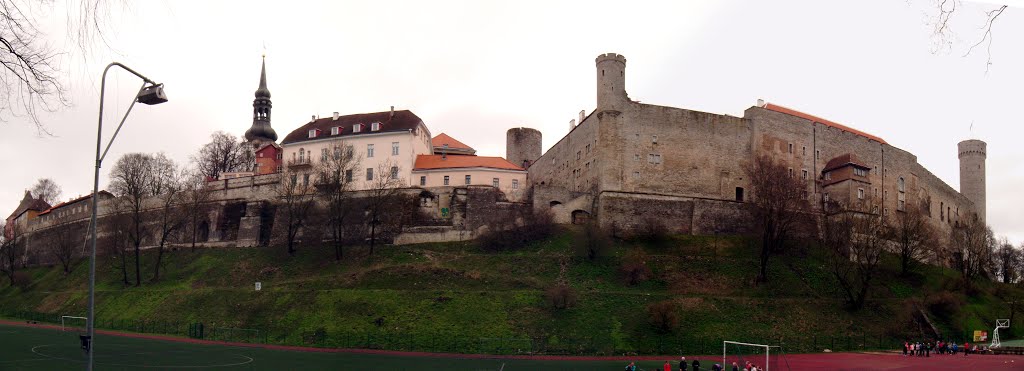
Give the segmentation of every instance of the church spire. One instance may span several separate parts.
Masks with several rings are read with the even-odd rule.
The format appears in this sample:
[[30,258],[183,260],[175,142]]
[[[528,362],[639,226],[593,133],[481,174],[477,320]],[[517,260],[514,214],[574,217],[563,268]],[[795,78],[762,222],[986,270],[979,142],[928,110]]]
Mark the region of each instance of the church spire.
[[259,86],[255,93],[255,98],[253,104],[253,123],[249,130],[245,133],[245,138],[255,146],[259,146],[266,142],[275,142],[277,138],[277,133],[271,128],[271,95],[266,82],[265,54],[264,54],[261,70],[260,81]]

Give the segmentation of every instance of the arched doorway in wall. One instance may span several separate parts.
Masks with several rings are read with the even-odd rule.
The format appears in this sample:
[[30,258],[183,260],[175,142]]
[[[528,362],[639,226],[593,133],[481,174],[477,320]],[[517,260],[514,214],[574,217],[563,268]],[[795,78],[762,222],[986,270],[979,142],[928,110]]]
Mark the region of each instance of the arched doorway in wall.
[[591,215],[589,212],[582,210],[574,210],[571,214],[572,220],[572,224],[586,224],[590,221]]
[[210,230],[209,225],[209,221],[204,220],[199,223],[197,230],[196,241],[199,242],[207,242],[209,238],[209,234]]

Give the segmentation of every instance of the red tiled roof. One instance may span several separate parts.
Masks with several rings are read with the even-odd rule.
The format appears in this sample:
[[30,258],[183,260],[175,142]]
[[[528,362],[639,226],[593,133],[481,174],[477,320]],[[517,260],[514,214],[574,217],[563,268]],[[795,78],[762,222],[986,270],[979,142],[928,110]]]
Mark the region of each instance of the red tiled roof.
[[21,201],[15,211],[8,217],[8,221],[9,220],[16,218],[28,210],[43,211],[51,207],[50,205],[41,199],[32,198],[31,193],[26,190],[25,197]]
[[828,161],[826,165],[822,171],[825,172],[844,167],[848,165],[859,167],[863,169],[870,169],[868,166],[864,165],[856,155],[848,153],[836,157]]
[[[342,138],[347,136],[389,132],[398,132],[414,130],[424,122],[409,110],[397,110],[393,112],[389,111],[371,113],[357,114],[341,116],[335,121],[332,116],[318,119],[303,125],[289,133],[282,141],[282,145],[293,143],[330,138]],[[313,129],[320,130],[320,134],[313,138],[308,138],[308,131]],[[361,131],[353,134],[352,128],[354,124],[363,124]],[[372,122],[379,122],[380,126],[378,131],[371,131]],[[331,127],[340,127],[339,134],[331,135]]]
[[473,156],[448,156],[444,160],[442,155],[417,155],[413,170],[451,169],[449,168],[469,168],[480,167],[509,170],[526,171],[522,167],[515,165],[501,157]]
[[878,142],[883,144],[887,144],[887,142],[881,138],[846,126],[838,123],[815,116],[782,106],[770,103],[765,103],[764,108],[773,111],[788,114],[794,116],[799,117],[852,133]]
[[431,139],[432,147],[442,148],[446,143],[450,149],[459,149],[475,151],[473,148],[459,141],[444,133],[441,133]]
[[[91,198],[92,194],[87,194],[89,195],[82,196],[75,199],[60,203],[49,208],[39,214],[41,216],[49,213],[64,206],[72,204]],[[105,190],[98,191],[102,201],[102,196],[114,197],[113,195]]]

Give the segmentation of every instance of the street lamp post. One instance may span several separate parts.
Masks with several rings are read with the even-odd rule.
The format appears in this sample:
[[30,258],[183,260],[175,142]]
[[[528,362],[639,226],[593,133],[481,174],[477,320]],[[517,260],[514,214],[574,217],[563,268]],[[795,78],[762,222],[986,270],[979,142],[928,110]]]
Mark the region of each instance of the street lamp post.
[[[110,148],[113,141],[116,137],[136,102],[151,105],[163,103],[167,101],[163,88],[163,84],[158,84],[121,63],[113,62],[104,69],[101,82],[101,93],[99,107],[99,115],[97,133],[97,142],[95,160],[94,185],[92,196],[91,225],[91,243],[87,333],[82,339],[82,346],[88,351],[88,359],[87,370],[93,370],[93,343],[95,332],[95,284],[97,240],[97,213],[98,179],[102,162]],[[117,66],[135,75],[144,81],[136,97],[128,108],[125,114],[106,147],[101,154],[103,113],[105,86],[105,78],[110,68]]]

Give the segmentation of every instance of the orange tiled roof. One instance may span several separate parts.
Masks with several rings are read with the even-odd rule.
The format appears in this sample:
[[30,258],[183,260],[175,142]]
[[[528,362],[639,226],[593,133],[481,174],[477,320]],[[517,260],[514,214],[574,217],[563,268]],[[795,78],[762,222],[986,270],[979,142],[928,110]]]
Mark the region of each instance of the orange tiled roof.
[[773,111],[788,114],[794,116],[799,117],[852,133],[876,141],[883,144],[887,144],[887,142],[881,138],[852,128],[838,123],[815,116],[782,106],[770,103],[765,103],[764,108]]
[[855,154],[847,153],[836,157],[828,161],[826,165],[822,171],[825,172],[829,171],[849,165],[859,167],[865,169],[871,169],[866,164],[865,166]]
[[446,143],[450,149],[458,149],[473,150],[473,148],[455,139],[444,133],[441,133],[431,139],[431,143],[433,147],[443,147]]
[[479,167],[510,170],[525,171],[522,167],[515,165],[501,157],[473,156],[452,156],[450,155],[443,159],[443,155],[418,155],[415,162],[414,170],[424,170]]
[[[88,194],[65,202],[62,202],[47,209],[39,214],[41,216],[49,213],[53,211],[62,207],[82,201],[91,198],[92,194]],[[103,190],[100,190],[99,193],[101,196],[113,197],[113,195],[107,191]],[[102,197],[100,198],[102,201]]]

